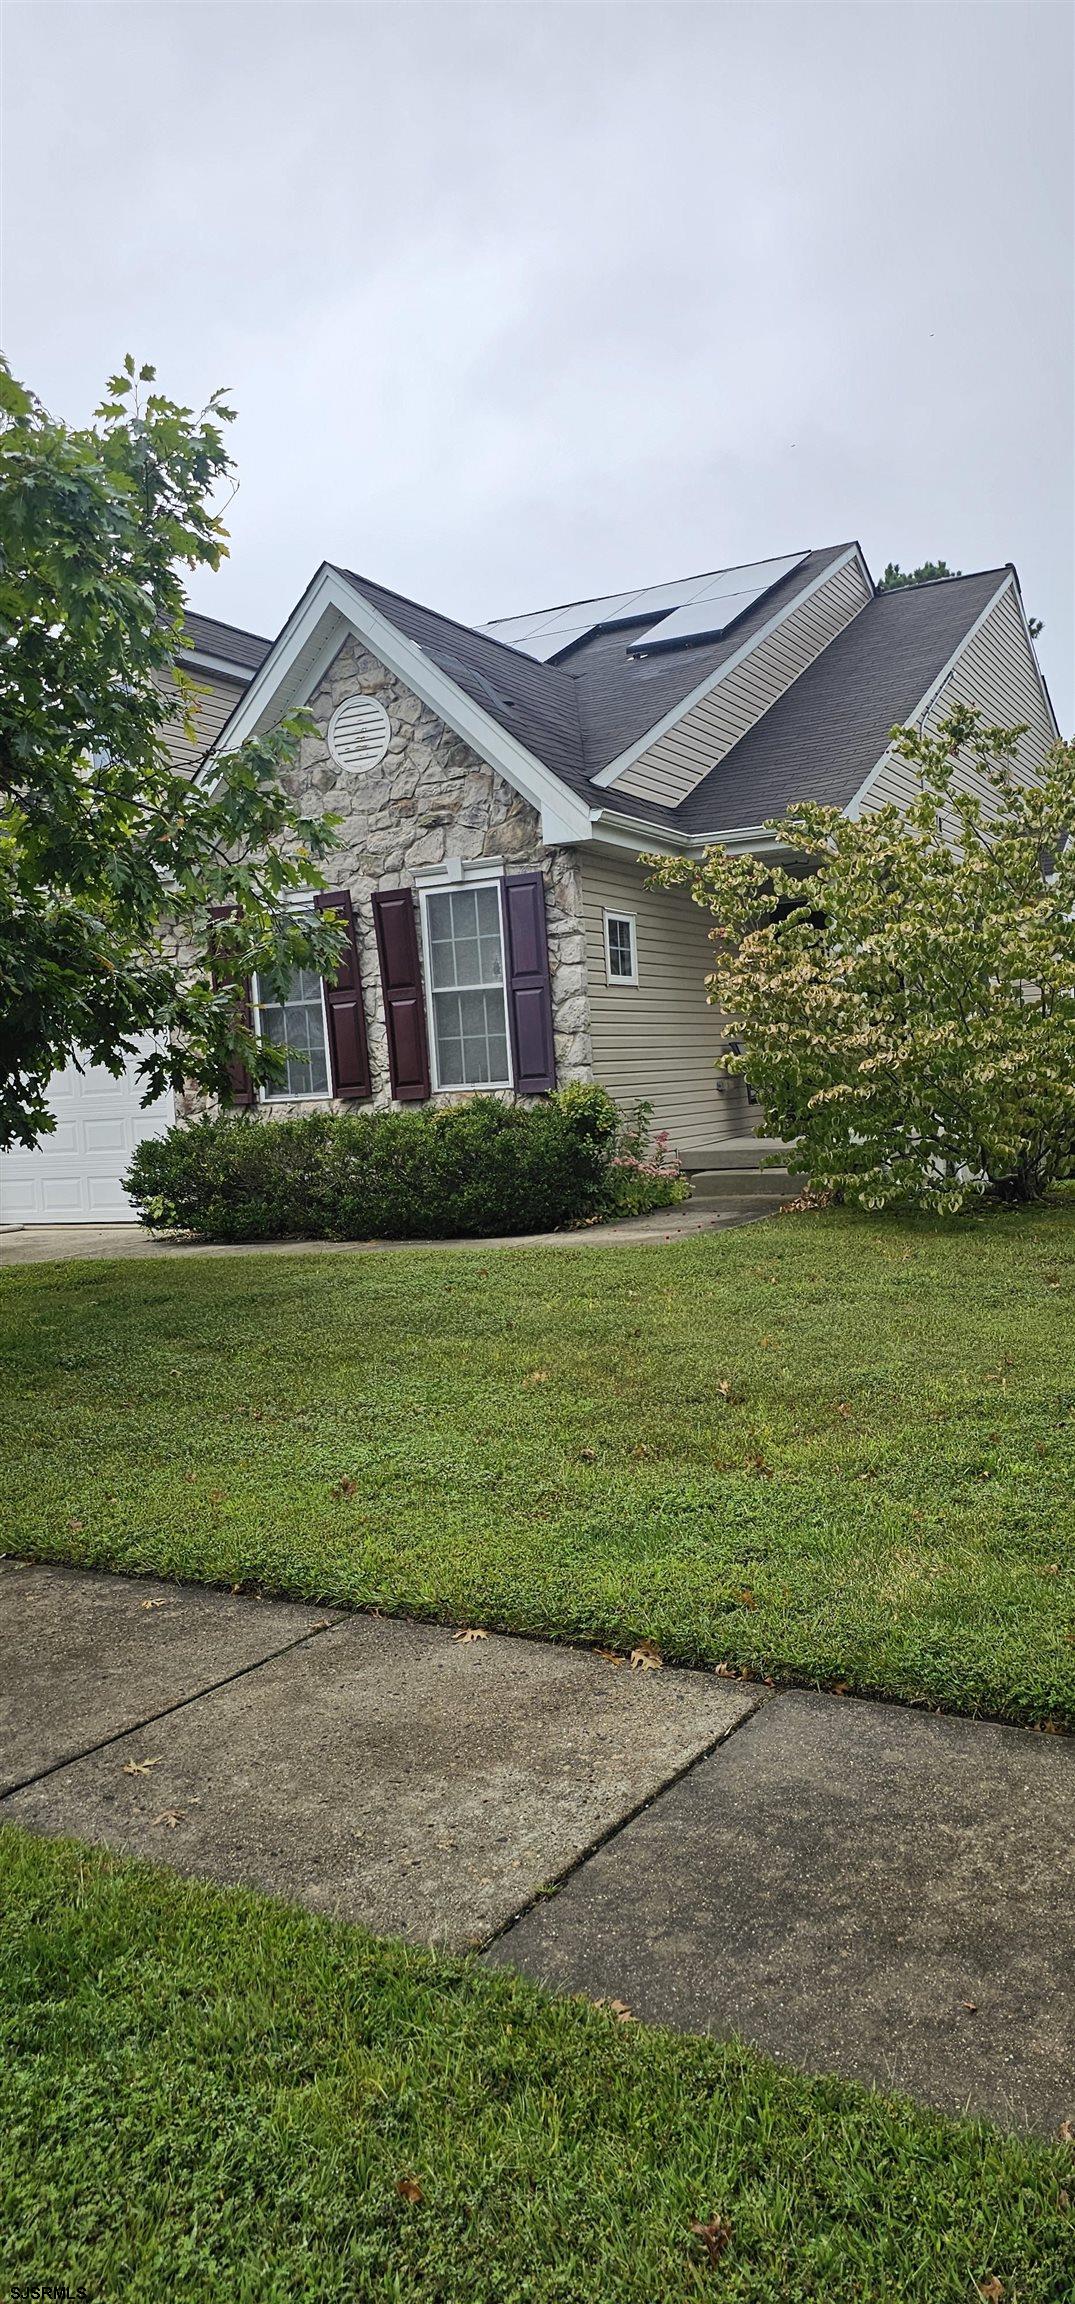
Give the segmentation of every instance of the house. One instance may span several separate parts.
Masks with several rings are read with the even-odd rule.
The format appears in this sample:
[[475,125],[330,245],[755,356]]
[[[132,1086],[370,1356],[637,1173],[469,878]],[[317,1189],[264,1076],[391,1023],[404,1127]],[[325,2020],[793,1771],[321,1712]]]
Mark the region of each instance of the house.
[[[293,1050],[275,1111],[335,1101],[368,1110],[489,1089],[535,1096],[573,1080],[600,1080],[624,1105],[646,1100],[687,1166],[704,1166],[722,1142],[755,1126],[743,1083],[719,1072],[726,1027],[706,999],[708,922],[683,891],[651,888],[640,854],[698,852],[711,842],[762,853],[773,844],[764,823],[806,797],[856,812],[908,796],[907,770],[889,747],[893,725],[931,719],[962,698],[1002,724],[1027,723],[1020,761],[1030,776],[1058,735],[1012,566],[878,594],[858,544],[845,543],[467,627],[336,565],[322,565],[274,642],[191,613],[181,662],[203,684],[197,746],[174,734],[174,757],[210,775],[213,755],[303,704],[318,722],[295,771],[304,803],[342,818],[332,896],[349,920],[348,952],[337,984],[297,976],[285,1005],[252,999],[257,1027]],[[0,1169],[5,1221],[90,1221],[129,1213],[119,1182],[137,1137],[169,1124],[170,1102],[143,1111],[134,1079],[64,1073],[55,1085],[61,1128],[33,1154],[9,1153]]]

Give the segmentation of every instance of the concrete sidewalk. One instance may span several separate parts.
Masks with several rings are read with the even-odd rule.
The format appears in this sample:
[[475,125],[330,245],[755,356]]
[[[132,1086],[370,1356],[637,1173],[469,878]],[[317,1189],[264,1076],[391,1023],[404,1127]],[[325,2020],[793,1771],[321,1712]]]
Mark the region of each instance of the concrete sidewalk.
[[1075,1741],[685,1671],[633,1669],[595,1653],[173,1585],[0,1562],[0,1820],[104,1842],[224,1882],[246,1882],[386,1933],[473,1950],[561,1989],[624,2000],[641,2017],[744,2038],[794,2064],[902,2089],[928,2102],[1050,2132],[1075,2113]]
[[156,1238],[135,1224],[0,1227],[0,1269],[41,1262],[110,1258],[182,1259],[250,1254],[287,1256],[317,1254],[379,1254],[397,1250],[486,1252],[493,1249],[541,1247],[559,1248],[661,1244],[754,1221],[774,1212],[771,1205],[738,1199],[722,1201],[708,1198],[654,1211],[645,1217],[539,1234],[435,1240],[367,1241],[292,1240],[227,1244],[202,1243]]

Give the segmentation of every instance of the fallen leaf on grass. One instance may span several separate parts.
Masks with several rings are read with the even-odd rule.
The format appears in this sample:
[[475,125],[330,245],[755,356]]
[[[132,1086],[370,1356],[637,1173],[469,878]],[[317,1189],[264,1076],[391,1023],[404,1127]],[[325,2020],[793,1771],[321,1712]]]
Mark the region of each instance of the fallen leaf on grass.
[[546,1384],[549,1380],[547,1370],[539,1368],[531,1371],[524,1379],[525,1384],[529,1385]]
[[628,2004],[620,1998],[601,1998],[594,2000],[593,2006],[605,2010],[621,2023],[636,2022],[637,2018]]
[[579,1461],[589,1463],[596,1461],[596,1450],[591,1447],[584,1447],[579,1452]]
[[651,1639],[643,1639],[630,1652],[630,1665],[633,1670],[653,1671],[663,1668],[663,1658],[656,1644]]
[[358,1493],[358,1481],[348,1476],[344,1476],[334,1486],[331,1492],[345,1499],[349,1499]]
[[67,1524],[69,1532],[81,1532],[85,1524],[79,1519],[70,1517]]
[[753,1454],[747,1457],[745,1468],[754,1472],[760,1477],[769,1478],[773,1477],[772,1467],[758,1454]]
[[978,2292],[985,2304],[1002,2304],[1006,2294],[1005,2284],[996,2275],[989,2275],[984,2281],[978,2284]]
[[754,1609],[758,1605],[754,1592],[749,1588],[742,1588],[738,1595],[740,1604],[747,1609]]
[[465,1628],[455,1632],[453,1636],[454,1640],[463,1644],[469,1644],[474,1642],[486,1640],[489,1636],[486,1630],[478,1628]]
[[1061,2141],[1075,2147],[1075,2120],[1066,2119],[1060,2123],[1058,2133]]
[[406,2202],[413,2204],[421,2203],[424,2197],[421,2185],[414,2178],[405,2178],[397,2181],[395,2188],[397,2195]]
[[131,1760],[123,1765],[123,1773],[133,1776],[147,1773],[153,1768],[161,1763],[162,1756],[142,1760]]
[[706,2249],[709,2264],[714,2267],[730,2242],[732,2236],[730,2224],[722,2217],[716,2216],[705,2222],[695,2219],[690,2221],[690,2230]]

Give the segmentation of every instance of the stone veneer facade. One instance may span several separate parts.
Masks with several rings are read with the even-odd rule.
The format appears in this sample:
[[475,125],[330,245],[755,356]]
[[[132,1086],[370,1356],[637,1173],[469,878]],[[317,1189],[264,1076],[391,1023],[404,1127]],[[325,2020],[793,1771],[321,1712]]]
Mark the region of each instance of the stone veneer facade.
[[[331,812],[340,818],[338,844],[323,866],[330,885],[348,889],[352,899],[361,970],[373,1090],[360,1109],[382,1108],[391,1102],[384,1014],[371,899],[374,891],[417,885],[414,873],[453,857],[502,863],[507,872],[541,868],[544,876],[558,1086],[592,1079],[586,972],[586,949],[579,876],[572,850],[544,846],[537,812],[493,771],[392,673],[354,638],[346,641],[309,703],[320,732],[303,740],[294,786],[307,813]],[[377,698],[388,714],[393,733],[387,755],[374,770],[353,774],[338,767],[327,747],[327,728],[335,707],[356,691]],[[451,1102],[463,1091],[434,1091],[434,1101]],[[274,1100],[273,1111],[287,1111],[286,1102]]]

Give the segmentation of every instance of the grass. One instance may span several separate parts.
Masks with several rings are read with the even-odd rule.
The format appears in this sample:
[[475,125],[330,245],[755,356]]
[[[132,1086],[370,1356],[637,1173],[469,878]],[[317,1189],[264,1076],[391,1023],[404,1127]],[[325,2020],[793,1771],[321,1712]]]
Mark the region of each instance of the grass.
[[649,1635],[669,1658],[876,1692],[1012,1719],[1075,1725],[1075,1208],[907,1224],[825,1212],[662,1247],[200,1258],[30,1267],[8,1273],[0,1293],[6,1372],[0,1441],[7,1503],[4,1548],[18,1554],[233,1584],[619,1646]]
[[[38,1841],[9,1826],[0,1833],[0,2295],[29,2294],[35,2281],[128,2303],[331,2304],[650,2304],[716,2297],[729,2304],[969,2304],[996,2280],[1007,2304],[1069,2304],[1075,2229],[1072,2151],[941,2118],[849,2085],[783,2072],[741,2048],[649,2030],[472,1964],[375,1940],[244,1891],[219,1890],[68,1843]],[[691,2222],[728,2224],[731,2237],[714,2267]]]

